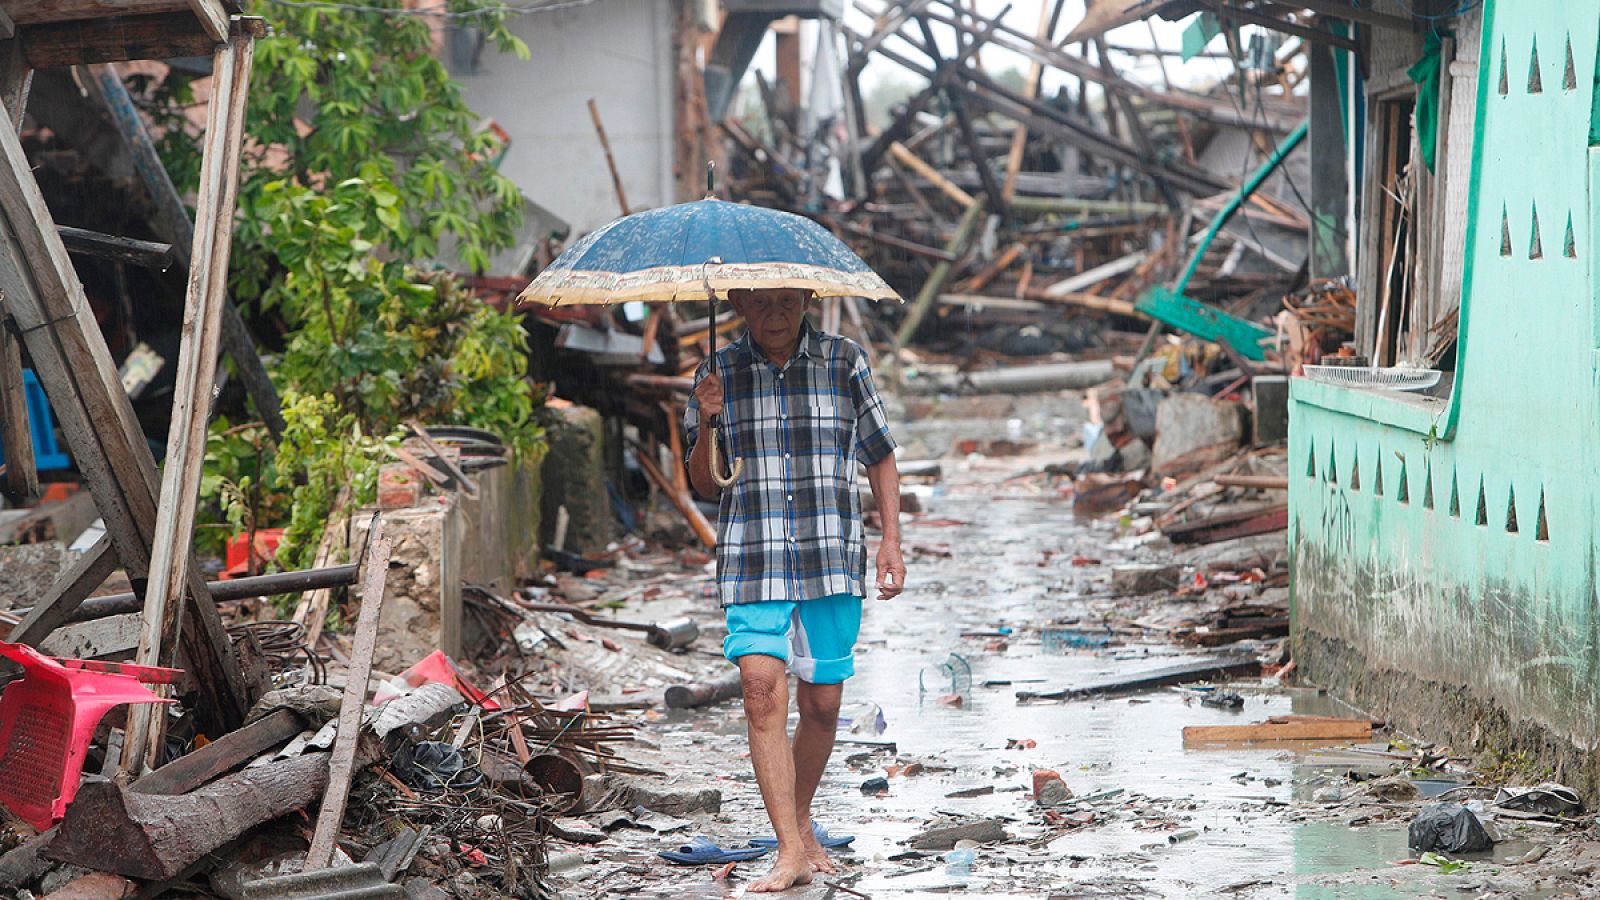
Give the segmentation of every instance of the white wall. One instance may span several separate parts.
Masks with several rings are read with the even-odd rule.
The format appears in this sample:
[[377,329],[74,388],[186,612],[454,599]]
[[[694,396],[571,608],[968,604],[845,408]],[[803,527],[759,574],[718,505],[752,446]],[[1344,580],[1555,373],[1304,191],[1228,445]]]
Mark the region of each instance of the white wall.
[[631,210],[637,211],[673,202],[674,71],[671,0],[600,0],[572,9],[523,16],[511,26],[532,52],[526,62],[485,47],[473,74],[452,65],[455,76],[465,87],[467,105],[481,116],[493,119],[511,135],[512,146],[500,169],[531,199],[570,223],[575,237],[620,215],[605,159],[587,108],[589,98],[596,99]]

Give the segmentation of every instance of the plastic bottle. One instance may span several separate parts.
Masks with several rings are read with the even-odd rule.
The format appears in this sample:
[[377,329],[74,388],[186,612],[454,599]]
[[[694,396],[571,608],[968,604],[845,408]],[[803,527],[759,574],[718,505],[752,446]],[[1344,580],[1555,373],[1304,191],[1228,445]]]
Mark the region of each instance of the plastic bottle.
[[945,854],[944,858],[947,863],[947,875],[960,876],[970,875],[977,856],[976,849],[969,847],[962,847],[958,846]]

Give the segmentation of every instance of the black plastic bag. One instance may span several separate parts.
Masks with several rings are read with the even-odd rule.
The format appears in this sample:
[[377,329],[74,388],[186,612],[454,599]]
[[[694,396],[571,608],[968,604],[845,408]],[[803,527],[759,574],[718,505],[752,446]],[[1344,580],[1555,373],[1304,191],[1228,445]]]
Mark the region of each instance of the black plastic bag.
[[1409,846],[1412,851],[1462,853],[1492,849],[1493,841],[1474,814],[1461,804],[1442,802],[1427,807],[1412,821],[1409,831]]
[[447,787],[464,791],[476,786],[483,780],[482,772],[468,765],[462,752],[442,742],[423,741],[402,746],[393,757],[391,769],[404,783],[416,789],[433,792],[443,791]]

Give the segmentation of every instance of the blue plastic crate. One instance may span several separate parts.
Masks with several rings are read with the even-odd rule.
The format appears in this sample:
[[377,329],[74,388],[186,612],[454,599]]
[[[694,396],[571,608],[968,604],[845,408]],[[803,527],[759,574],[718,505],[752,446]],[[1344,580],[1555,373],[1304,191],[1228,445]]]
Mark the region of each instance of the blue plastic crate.
[[[25,369],[23,373],[24,379],[24,389],[33,444],[36,467],[39,471],[59,470],[69,468],[71,464],[70,457],[60,449],[55,432],[55,421],[44,392],[33,371]],[[0,445],[1,453],[4,445]]]

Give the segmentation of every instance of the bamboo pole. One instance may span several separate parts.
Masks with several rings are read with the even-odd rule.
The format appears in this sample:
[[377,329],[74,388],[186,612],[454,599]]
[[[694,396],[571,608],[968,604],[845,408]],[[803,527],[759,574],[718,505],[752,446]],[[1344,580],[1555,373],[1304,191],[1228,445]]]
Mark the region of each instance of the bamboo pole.
[[932,166],[898,142],[890,145],[889,150],[891,156],[905,166],[933,183],[938,189],[964,208],[970,207],[974,200],[973,196],[952,182]]
[[602,147],[607,165],[622,215],[626,216],[630,214],[630,207],[625,195],[623,186],[606,132],[595,100],[591,98],[586,102],[600,143]]
[[[896,333],[895,344],[899,348],[907,343],[931,308],[954,268],[952,263],[940,261],[935,267],[923,285],[905,319]],[[944,249],[958,260],[969,244],[984,210],[984,205],[979,199],[970,199],[954,234]]]

